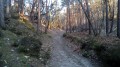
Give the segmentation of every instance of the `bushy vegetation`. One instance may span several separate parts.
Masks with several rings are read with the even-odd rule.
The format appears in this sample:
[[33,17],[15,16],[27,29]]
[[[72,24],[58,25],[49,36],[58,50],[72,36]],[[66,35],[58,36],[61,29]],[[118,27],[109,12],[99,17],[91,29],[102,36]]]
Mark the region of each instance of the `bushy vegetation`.
[[3,34],[0,28],[0,37],[3,37]]
[[25,53],[31,56],[38,57],[39,57],[40,52],[39,54],[42,44],[39,40],[34,38],[35,37],[25,37],[21,39],[21,40],[18,44],[18,51],[21,52]]
[[19,19],[19,14],[15,12],[13,13],[11,13],[11,18],[15,19]]
[[0,51],[0,67],[3,67],[4,66],[4,62],[1,60],[2,54]]
[[89,36],[88,38],[88,35],[86,39],[85,37],[83,38],[79,37],[75,37],[75,36],[68,34],[64,34],[66,35],[62,35],[65,37],[71,40],[72,40],[72,42],[80,43],[80,46],[82,47],[80,47],[82,51],[82,55],[85,57],[98,60],[98,59],[104,62],[105,63],[106,63],[112,67],[115,67],[120,64],[120,48],[119,44],[120,40],[116,38],[114,38],[111,40],[110,38],[104,39],[106,38],[94,37]]
[[[41,37],[40,35],[42,34],[37,35],[33,26],[28,20],[25,19],[27,18],[19,19],[19,18],[17,14],[16,15],[12,15],[9,19],[9,21],[5,20],[6,24],[6,28],[3,30],[4,29],[0,29],[0,67],[8,66],[13,67],[22,67],[31,66],[32,63],[28,60],[34,61],[32,62],[36,62],[34,60],[41,62],[36,64],[42,65],[46,64],[48,60],[50,57],[50,52],[48,51],[44,51],[44,49],[42,49],[42,45],[43,45],[41,41]],[[19,65],[17,65],[13,64],[15,63]]]
[[7,28],[5,29],[7,29],[14,33],[18,35],[31,36],[33,35],[34,29],[31,25],[30,23],[26,22],[26,23],[22,21],[14,19],[11,19],[9,23],[7,24]]
[[117,48],[108,48],[104,51],[99,53],[97,53],[99,58],[104,62],[110,65],[112,66],[110,67],[117,67],[120,63],[120,47],[115,47]]

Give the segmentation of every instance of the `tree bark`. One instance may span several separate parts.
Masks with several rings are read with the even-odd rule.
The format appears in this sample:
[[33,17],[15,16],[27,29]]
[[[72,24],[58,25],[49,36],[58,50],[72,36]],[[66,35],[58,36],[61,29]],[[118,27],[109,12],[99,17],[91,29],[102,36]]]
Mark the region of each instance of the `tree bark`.
[[106,10],[106,33],[107,37],[109,33],[109,26],[108,13],[108,0],[105,0]]
[[37,2],[37,0],[34,0],[33,3],[32,8],[30,14],[30,19],[33,23],[34,19],[34,9]]
[[115,2],[113,0],[113,8],[112,6],[113,9],[111,11],[111,18],[110,16],[111,22],[110,33],[114,32],[113,31],[114,21],[114,14]]
[[40,30],[39,27],[40,29],[41,19],[41,15],[40,4],[40,0],[38,0],[38,17],[37,28],[37,32],[41,31]]
[[47,33],[49,25],[48,13],[48,0],[46,0],[46,22],[45,33]]
[[85,10],[84,6],[83,6],[81,1],[79,0],[78,0],[80,4],[85,15],[88,20],[89,25],[90,23],[91,29],[92,29],[95,36],[97,36],[97,34],[94,28],[93,27],[92,22],[91,24],[91,19],[90,18]]
[[4,9],[3,6],[4,8],[3,4],[3,0],[0,0],[0,26],[1,28],[5,28],[4,17]]
[[120,38],[120,0],[118,0],[118,14],[117,27],[117,37]]
[[[86,1],[86,4],[88,16],[90,19],[90,9],[88,4],[88,0],[84,0]],[[89,34],[91,34],[91,28],[90,23],[88,23],[89,27]]]
[[23,16],[24,14],[24,0],[18,0],[18,4],[19,10],[19,14]]

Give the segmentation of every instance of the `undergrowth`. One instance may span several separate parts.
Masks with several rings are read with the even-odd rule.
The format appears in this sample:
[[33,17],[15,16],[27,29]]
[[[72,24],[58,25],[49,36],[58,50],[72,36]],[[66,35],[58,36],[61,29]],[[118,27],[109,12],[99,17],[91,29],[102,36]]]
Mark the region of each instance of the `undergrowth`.
[[117,67],[120,63],[120,47],[119,42],[120,44],[120,40],[114,37],[113,38],[105,37],[106,38],[98,37],[86,36],[82,37],[84,36],[80,37],[79,37],[69,34],[63,34],[63,38],[64,37],[68,39],[70,39],[70,41],[79,44],[77,43],[81,43],[78,45],[82,46],[80,48],[82,51],[82,55],[85,57],[93,59],[99,60],[106,64],[107,64],[111,67]]

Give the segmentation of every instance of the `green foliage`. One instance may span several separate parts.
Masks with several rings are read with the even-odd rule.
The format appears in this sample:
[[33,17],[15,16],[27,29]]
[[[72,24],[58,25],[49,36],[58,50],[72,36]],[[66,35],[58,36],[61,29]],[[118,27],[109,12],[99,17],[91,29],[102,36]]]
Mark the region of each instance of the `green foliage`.
[[63,37],[66,37],[68,35],[65,33],[64,32]]
[[99,44],[97,42],[94,38],[90,37],[84,41],[81,41],[82,45],[81,44],[81,49],[90,50],[92,50],[96,48],[95,46]]
[[83,51],[85,52],[81,55],[88,58],[89,56],[90,58],[90,53],[87,51]]
[[102,59],[102,61],[110,65],[112,66],[110,67],[115,67],[119,65],[120,63],[120,47],[116,47],[118,48],[109,48],[105,51],[103,51],[97,55],[100,57],[98,58]]
[[[13,19],[11,19],[11,20],[7,25],[7,29],[14,33],[18,35],[22,35],[29,36],[31,35],[32,36],[34,31],[34,27],[33,29],[32,25],[26,24],[21,21]],[[30,26],[30,28],[26,27],[29,26]]]
[[44,50],[40,51],[40,57],[41,63],[45,64],[45,66],[47,62],[50,57],[50,50],[46,51],[42,51]]
[[18,47],[19,45],[20,39],[17,39],[12,45],[12,47]]
[[0,67],[4,67],[5,66],[5,62],[1,59],[2,55],[2,52],[0,52]]
[[3,37],[4,36],[0,28],[0,37]]
[[15,19],[19,19],[19,14],[17,13],[12,13],[11,16],[11,18]]
[[25,37],[22,39],[21,40],[19,43],[18,50],[20,52],[26,53],[28,55],[36,57],[39,57],[39,52],[41,48],[42,44],[39,40],[34,38],[35,37]]
[[4,17],[5,23],[6,24],[8,24],[10,21],[10,17],[8,15]]

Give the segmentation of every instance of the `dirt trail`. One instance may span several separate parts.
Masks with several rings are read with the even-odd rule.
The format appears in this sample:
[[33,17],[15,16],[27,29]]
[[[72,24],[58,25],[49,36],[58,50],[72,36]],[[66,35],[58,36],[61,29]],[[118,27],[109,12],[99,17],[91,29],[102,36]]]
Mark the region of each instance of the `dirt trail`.
[[63,32],[64,31],[57,31],[53,30],[55,31],[51,31],[51,35],[53,40],[52,41],[51,46],[52,44],[52,51],[51,49],[52,56],[51,54],[51,59],[48,64],[47,67],[98,67],[98,66],[91,63],[90,61],[83,57],[78,55],[77,54],[72,51],[74,50],[72,50],[66,45],[70,44],[72,44],[64,40],[66,39],[62,38]]

